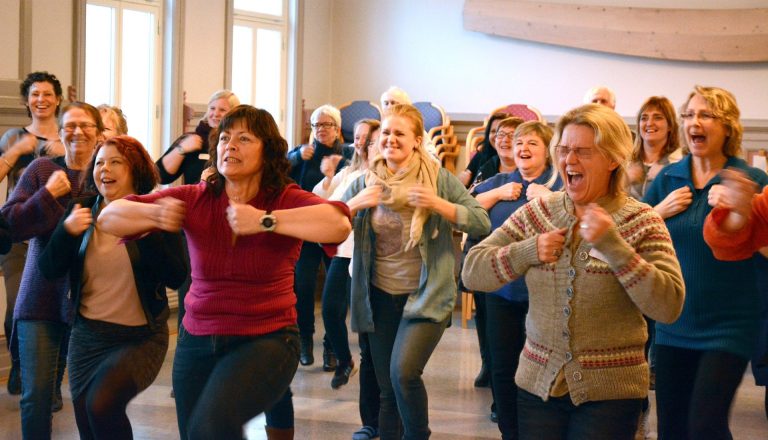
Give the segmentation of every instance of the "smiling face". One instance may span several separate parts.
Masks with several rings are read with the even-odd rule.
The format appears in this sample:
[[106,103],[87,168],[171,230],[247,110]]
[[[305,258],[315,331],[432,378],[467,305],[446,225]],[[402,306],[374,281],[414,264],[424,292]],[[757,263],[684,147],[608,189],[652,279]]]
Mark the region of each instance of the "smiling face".
[[228,129],[220,133],[217,148],[217,168],[220,174],[229,180],[235,180],[260,176],[263,168],[263,142],[247,129],[246,125],[241,121],[235,123]]
[[340,129],[337,125],[335,121],[331,116],[322,113],[318,115],[317,120],[312,124],[316,126],[313,129],[315,139],[321,144],[329,147],[333,146],[340,133]]
[[513,140],[515,127],[511,126],[506,126],[497,129],[495,140],[495,147],[501,160],[505,165],[509,166],[514,163],[514,151],[513,149],[514,145]]
[[74,107],[68,110],[62,117],[62,125],[60,131],[60,136],[63,141],[65,147],[66,155],[79,163],[83,160],[87,163],[95,147],[99,137],[96,121],[92,118],[91,114],[80,108]]
[[230,110],[231,110],[231,106],[228,100],[224,98],[220,98],[210,102],[208,105],[208,109],[206,114],[206,118],[208,125],[212,128],[217,128],[223,116]]
[[26,104],[33,118],[38,119],[46,119],[55,117],[57,108],[61,101],[56,95],[53,84],[45,81],[40,82],[34,82],[30,87],[26,102]]
[[670,127],[669,122],[661,111],[655,107],[649,107],[640,114],[639,125],[640,136],[646,146],[664,146],[666,143],[670,134]]
[[119,151],[114,145],[107,144],[99,149],[95,159],[93,171],[93,178],[97,189],[104,198],[107,203],[135,193],[135,189],[131,167],[129,162]]
[[354,146],[356,154],[362,154],[362,150],[368,148],[370,128],[366,123],[361,123],[357,125],[354,134]]
[[406,167],[412,156],[414,151],[421,142],[422,137],[415,134],[414,129],[414,124],[407,118],[400,116],[387,116],[382,124],[381,133],[379,139],[379,148],[386,161],[388,168],[393,171],[396,171]]
[[[577,124],[569,124],[564,128],[557,150],[557,160],[559,173],[565,177],[565,190],[576,206],[577,211],[609,193],[611,174],[618,167],[617,163],[610,160],[594,145],[595,133],[591,127]],[[562,147],[567,147],[569,151],[566,155],[561,155]],[[579,149],[580,154],[575,153],[574,149]]]
[[489,137],[488,141],[492,147],[496,148],[496,134],[498,130],[498,126],[503,119],[499,118],[496,118],[491,124],[491,128],[489,132]]
[[532,180],[540,176],[546,168],[547,164],[547,146],[541,138],[536,133],[529,133],[518,137],[514,142],[514,160],[523,177],[528,180]]
[[724,156],[723,149],[729,134],[729,128],[718,118],[713,116],[713,112],[709,105],[703,96],[695,94],[690,99],[683,114],[683,125],[686,141],[691,154],[697,157],[704,158],[715,158]]

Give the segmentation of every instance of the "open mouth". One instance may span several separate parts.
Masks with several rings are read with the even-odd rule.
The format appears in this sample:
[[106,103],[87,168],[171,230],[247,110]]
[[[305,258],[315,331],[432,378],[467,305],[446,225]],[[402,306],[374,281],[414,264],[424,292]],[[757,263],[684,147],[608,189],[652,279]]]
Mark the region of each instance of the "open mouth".
[[692,134],[690,136],[692,144],[696,145],[700,145],[705,143],[706,139],[706,136],[698,134]]
[[102,180],[101,178],[101,183],[105,185],[108,185],[116,183],[116,180],[107,178],[103,178]]
[[224,160],[224,162],[229,163],[240,163],[243,162],[239,159],[232,157],[226,157]]
[[566,178],[569,186],[576,185],[578,185],[583,179],[583,174],[572,171],[567,171],[566,174]]

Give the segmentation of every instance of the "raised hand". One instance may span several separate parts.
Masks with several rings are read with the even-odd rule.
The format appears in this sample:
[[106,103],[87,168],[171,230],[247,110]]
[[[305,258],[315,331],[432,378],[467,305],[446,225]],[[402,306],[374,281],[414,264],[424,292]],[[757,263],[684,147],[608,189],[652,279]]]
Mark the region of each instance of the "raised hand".
[[431,186],[421,185],[414,185],[407,189],[407,196],[408,204],[413,207],[431,209],[435,207],[439,198]]
[[153,220],[157,228],[165,231],[176,232],[181,229],[185,216],[186,211],[184,202],[171,197],[164,197],[155,201],[156,208]]
[[306,161],[310,160],[313,156],[315,151],[315,149],[314,145],[310,144],[305,144],[307,145],[302,145],[301,149],[300,147],[300,152],[302,160]]
[[728,209],[746,217],[750,216],[752,199],[758,190],[758,185],[747,177],[746,173],[733,169],[727,169],[720,172],[722,184],[718,185],[713,185],[709,192],[708,203],[713,207],[718,207]]
[[334,154],[333,155],[325,156],[321,161],[320,167],[320,171],[327,177],[332,178],[335,174],[339,162],[343,159],[342,155]]
[[562,228],[545,233],[539,234],[537,238],[537,249],[538,259],[543,263],[553,263],[557,261],[562,254],[562,251],[565,241],[566,228]]
[[347,204],[352,211],[356,211],[379,205],[381,202],[383,189],[381,185],[373,185],[365,188],[347,202]]
[[58,198],[67,194],[71,192],[71,185],[66,174],[63,170],[58,170],[52,173],[45,185],[46,190],[55,198]]
[[508,201],[512,201],[517,200],[520,196],[522,192],[522,184],[517,182],[510,182],[499,187],[495,191],[497,192],[499,200]]
[[526,198],[530,201],[540,197],[545,197],[552,193],[550,189],[543,185],[534,183],[530,183],[526,191]]
[[685,211],[692,202],[693,194],[687,185],[670,192],[664,200],[654,207],[661,217],[665,219]]
[[609,229],[615,226],[614,221],[607,211],[595,203],[590,203],[581,217],[579,225],[579,232],[583,239],[588,243],[593,244],[601,239]]
[[230,200],[229,205],[226,211],[227,215],[227,220],[234,235],[248,235],[262,232],[262,228],[259,220],[265,211],[259,210],[250,205],[240,203]]
[[189,135],[184,138],[179,144],[180,147],[184,154],[189,154],[201,150],[203,145],[203,141],[201,137],[197,135]]
[[63,223],[65,229],[68,234],[72,236],[79,236],[89,228],[93,222],[92,212],[90,208],[83,208],[80,204],[76,204]]

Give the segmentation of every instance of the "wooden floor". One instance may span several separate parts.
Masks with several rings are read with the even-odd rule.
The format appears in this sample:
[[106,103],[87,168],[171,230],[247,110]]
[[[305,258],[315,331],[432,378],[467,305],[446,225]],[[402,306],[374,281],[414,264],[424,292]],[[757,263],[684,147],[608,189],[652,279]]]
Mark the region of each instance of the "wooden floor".
[[[475,389],[472,384],[480,365],[475,330],[460,328],[458,312],[452,327],[447,330],[425,371],[424,377],[429,396],[430,424],[435,440],[500,439],[496,425],[489,421],[490,389]],[[292,385],[294,393],[296,439],[303,440],[349,439],[360,424],[357,405],[358,385],[355,376],[347,386],[335,391],[330,388],[331,373],[322,372],[320,364],[309,367],[300,367]],[[132,402],[128,410],[136,439],[178,439],[174,403],[170,396],[170,374],[176,337],[172,337],[170,350],[160,375],[153,385]],[[731,417],[731,426],[735,439],[768,440],[768,424],[763,411],[763,388],[755,387],[752,375],[748,372],[740,387]],[[18,396],[9,396],[3,384],[0,394],[0,439],[21,439],[18,402]],[[64,410],[54,415],[54,439],[78,439],[69,392],[65,390]],[[264,440],[263,417],[258,417],[247,426],[248,438]],[[355,342],[352,354],[359,353]],[[318,328],[322,328],[321,319],[318,315]],[[318,346],[315,355],[319,360],[320,350]],[[655,415],[651,425],[655,430]]]

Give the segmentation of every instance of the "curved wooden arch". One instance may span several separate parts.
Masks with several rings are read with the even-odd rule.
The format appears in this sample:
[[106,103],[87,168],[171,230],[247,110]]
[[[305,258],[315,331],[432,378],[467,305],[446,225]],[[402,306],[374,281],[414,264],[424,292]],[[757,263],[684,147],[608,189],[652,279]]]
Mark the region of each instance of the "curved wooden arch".
[[465,29],[489,34],[569,47],[626,55],[662,59],[704,62],[768,62],[768,8],[736,9],[670,9],[581,5],[512,0],[465,0],[463,15]]

